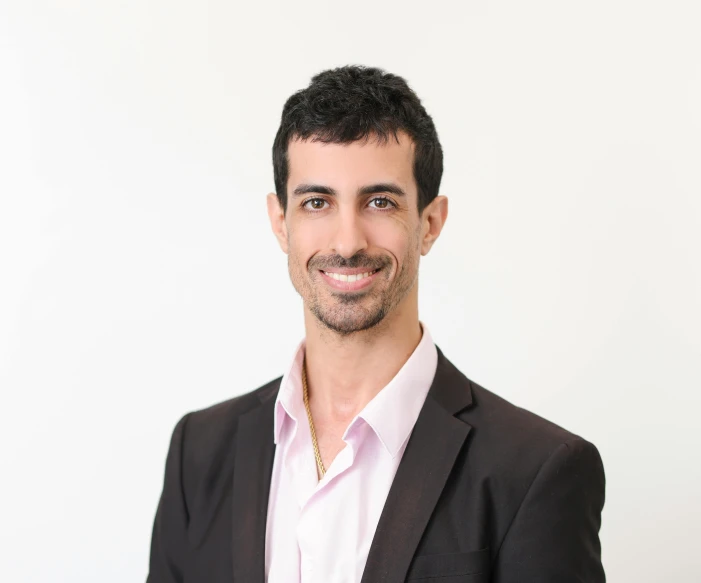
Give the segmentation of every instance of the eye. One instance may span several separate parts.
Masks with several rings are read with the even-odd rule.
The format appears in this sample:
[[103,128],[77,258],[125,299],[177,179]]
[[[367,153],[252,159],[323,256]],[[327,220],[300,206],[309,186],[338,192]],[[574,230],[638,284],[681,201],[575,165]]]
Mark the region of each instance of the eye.
[[387,210],[392,207],[396,207],[396,204],[387,197],[375,197],[369,202],[371,203],[376,202],[380,202],[379,206],[373,207],[379,210]]
[[[308,210],[323,210],[323,204],[327,202],[321,198],[316,197],[308,199],[302,203],[302,207]],[[313,203],[310,207],[309,203]]]

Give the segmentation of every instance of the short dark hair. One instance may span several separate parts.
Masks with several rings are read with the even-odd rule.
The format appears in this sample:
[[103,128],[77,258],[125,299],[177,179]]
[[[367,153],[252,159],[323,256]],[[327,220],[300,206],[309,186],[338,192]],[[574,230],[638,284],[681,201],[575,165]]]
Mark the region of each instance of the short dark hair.
[[314,76],[308,87],[293,94],[284,104],[280,125],[273,144],[273,163],[275,187],[279,201],[286,214],[287,198],[286,188],[289,175],[288,146],[292,139],[309,139],[329,143],[348,143],[373,137],[385,143],[391,135],[398,140],[397,132],[401,130],[407,133],[415,144],[413,171],[418,191],[418,214],[438,195],[443,168],[443,155],[434,124],[418,97],[403,78],[373,67],[350,65],[324,71]]

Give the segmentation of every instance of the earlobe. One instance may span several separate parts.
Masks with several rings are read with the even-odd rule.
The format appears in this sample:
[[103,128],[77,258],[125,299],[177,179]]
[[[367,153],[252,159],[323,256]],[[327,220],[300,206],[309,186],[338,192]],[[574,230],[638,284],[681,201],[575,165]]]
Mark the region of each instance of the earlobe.
[[289,252],[287,227],[285,219],[285,213],[276,194],[270,192],[267,196],[267,208],[272,230],[275,235],[282,250],[286,255]]

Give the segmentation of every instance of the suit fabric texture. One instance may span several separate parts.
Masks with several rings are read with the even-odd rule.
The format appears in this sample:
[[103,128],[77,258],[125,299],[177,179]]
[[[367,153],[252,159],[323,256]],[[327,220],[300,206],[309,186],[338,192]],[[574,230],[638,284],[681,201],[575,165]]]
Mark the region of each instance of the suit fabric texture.
[[[599,534],[605,497],[605,473],[599,452],[592,443],[528,411],[514,405],[466,378],[437,347],[438,359],[436,375],[407,444],[378,523],[362,577],[362,583],[399,583],[413,581],[424,583],[605,583]],[[273,409],[282,376],[257,389],[208,408],[186,414],[175,426],[167,456],[163,488],[153,524],[148,583],[265,583],[265,528],[275,445],[273,439]]]

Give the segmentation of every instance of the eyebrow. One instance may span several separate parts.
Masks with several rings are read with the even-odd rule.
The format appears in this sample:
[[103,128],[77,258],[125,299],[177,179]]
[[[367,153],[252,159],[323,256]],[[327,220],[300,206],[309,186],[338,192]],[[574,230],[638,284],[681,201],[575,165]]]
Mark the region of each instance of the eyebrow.
[[[372,194],[385,193],[390,193],[402,197],[407,195],[401,187],[393,183],[377,183],[360,188],[357,192],[357,196],[364,196]],[[334,189],[327,186],[316,184],[300,184],[293,190],[293,197],[311,193],[323,194],[331,196],[337,196],[337,193]]]

